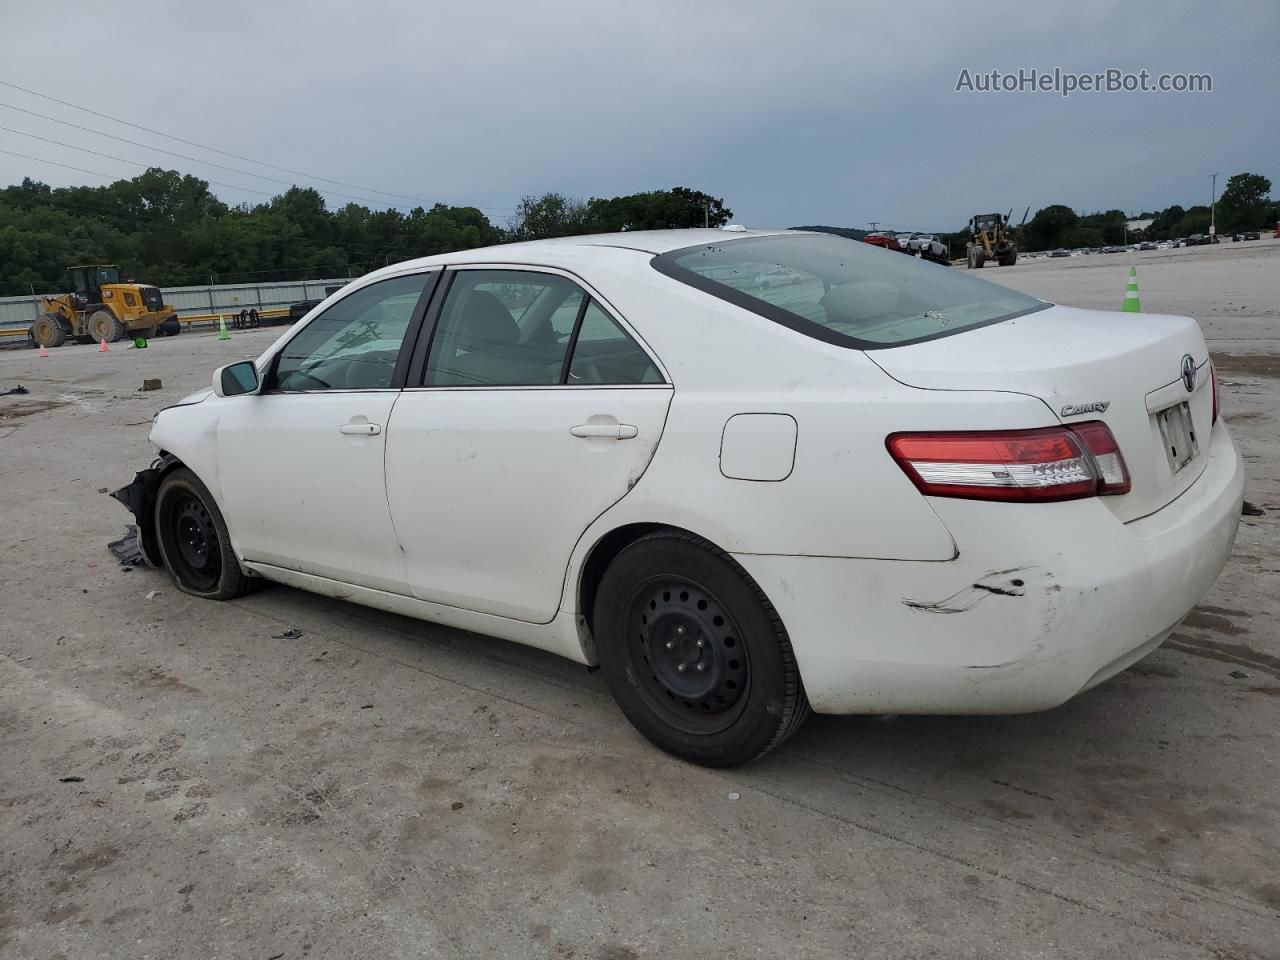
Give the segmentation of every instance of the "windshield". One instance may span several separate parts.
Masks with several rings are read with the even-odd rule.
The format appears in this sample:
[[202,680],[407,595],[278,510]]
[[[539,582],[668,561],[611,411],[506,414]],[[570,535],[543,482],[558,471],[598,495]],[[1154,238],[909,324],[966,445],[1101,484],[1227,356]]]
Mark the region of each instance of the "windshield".
[[[870,244],[834,235],[800,234],[745,238],[680,249],[655,257],[653,264],[661,273],[825,342],[864,349],[892,347],[941,337],[1049,307],[1047,303],[943,265],[933,264]],[[777,282],[779,270],[785,272],[784,282]]]

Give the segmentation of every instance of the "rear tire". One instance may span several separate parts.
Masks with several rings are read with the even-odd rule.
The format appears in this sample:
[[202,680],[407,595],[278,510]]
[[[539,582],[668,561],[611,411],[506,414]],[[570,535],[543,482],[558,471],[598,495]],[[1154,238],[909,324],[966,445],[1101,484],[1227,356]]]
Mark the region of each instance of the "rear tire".
[[213,497],[203,483],[188,469],[182,466],[165,476],[157,492],[155,507],[155,528],[161,557],[175,584],[180,590],[198,597],[216,600],[233,599],[245,593],[251,582],[241,571],[233,550],[226,525]]
[[43,346],[47,348],[62,346],[66,339],[66,334],[57,317],[51,314],[45,314],[34,321],[30,330],[30,336],[36,346]]
[[696,764],[727,768],[757,759],[790,736],[810,713],[790,641],[775,609],[747,573],[725,553],[692,534],[671,531],[649,534],[626,547],[608,566],[597,592],[593,624],[602,673],[617,703],[639,732],[661,749]]

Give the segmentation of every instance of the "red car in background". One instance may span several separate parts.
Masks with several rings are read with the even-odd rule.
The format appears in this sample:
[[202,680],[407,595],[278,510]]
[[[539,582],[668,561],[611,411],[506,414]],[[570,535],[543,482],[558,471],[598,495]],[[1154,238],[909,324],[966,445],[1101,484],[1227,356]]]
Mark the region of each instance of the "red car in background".
[[874,232],[868,234],[863,238],[864,242],[900,252],[906,252],[894,235],[882,232]]

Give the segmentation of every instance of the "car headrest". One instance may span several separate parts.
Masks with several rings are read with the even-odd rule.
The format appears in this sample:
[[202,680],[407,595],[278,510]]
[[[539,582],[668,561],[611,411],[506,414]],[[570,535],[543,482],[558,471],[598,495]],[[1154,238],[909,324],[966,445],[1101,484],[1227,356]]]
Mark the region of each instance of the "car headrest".
[[481,290],[473,290],[468,297],[461,322],[461,329],[458,344],[460,348],[471,352],[519,343],[519,329],[509,311],[493,293]]
[[862,280],[834,286],[821,298],[820,305],[824,307],[832,321],[871,321],[892,313],[898,306],[900,294],[897,287],[887,282],[872,280]]

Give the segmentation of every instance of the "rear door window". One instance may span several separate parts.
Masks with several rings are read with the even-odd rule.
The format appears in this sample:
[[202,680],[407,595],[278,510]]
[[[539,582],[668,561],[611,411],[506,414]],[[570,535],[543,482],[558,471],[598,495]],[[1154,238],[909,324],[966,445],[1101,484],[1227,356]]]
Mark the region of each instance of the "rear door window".
[[567,383],[613,385],[662,383],[662,377],[651,358],[623,328],[595,301],[591,299],[584,313],[575,344]]

